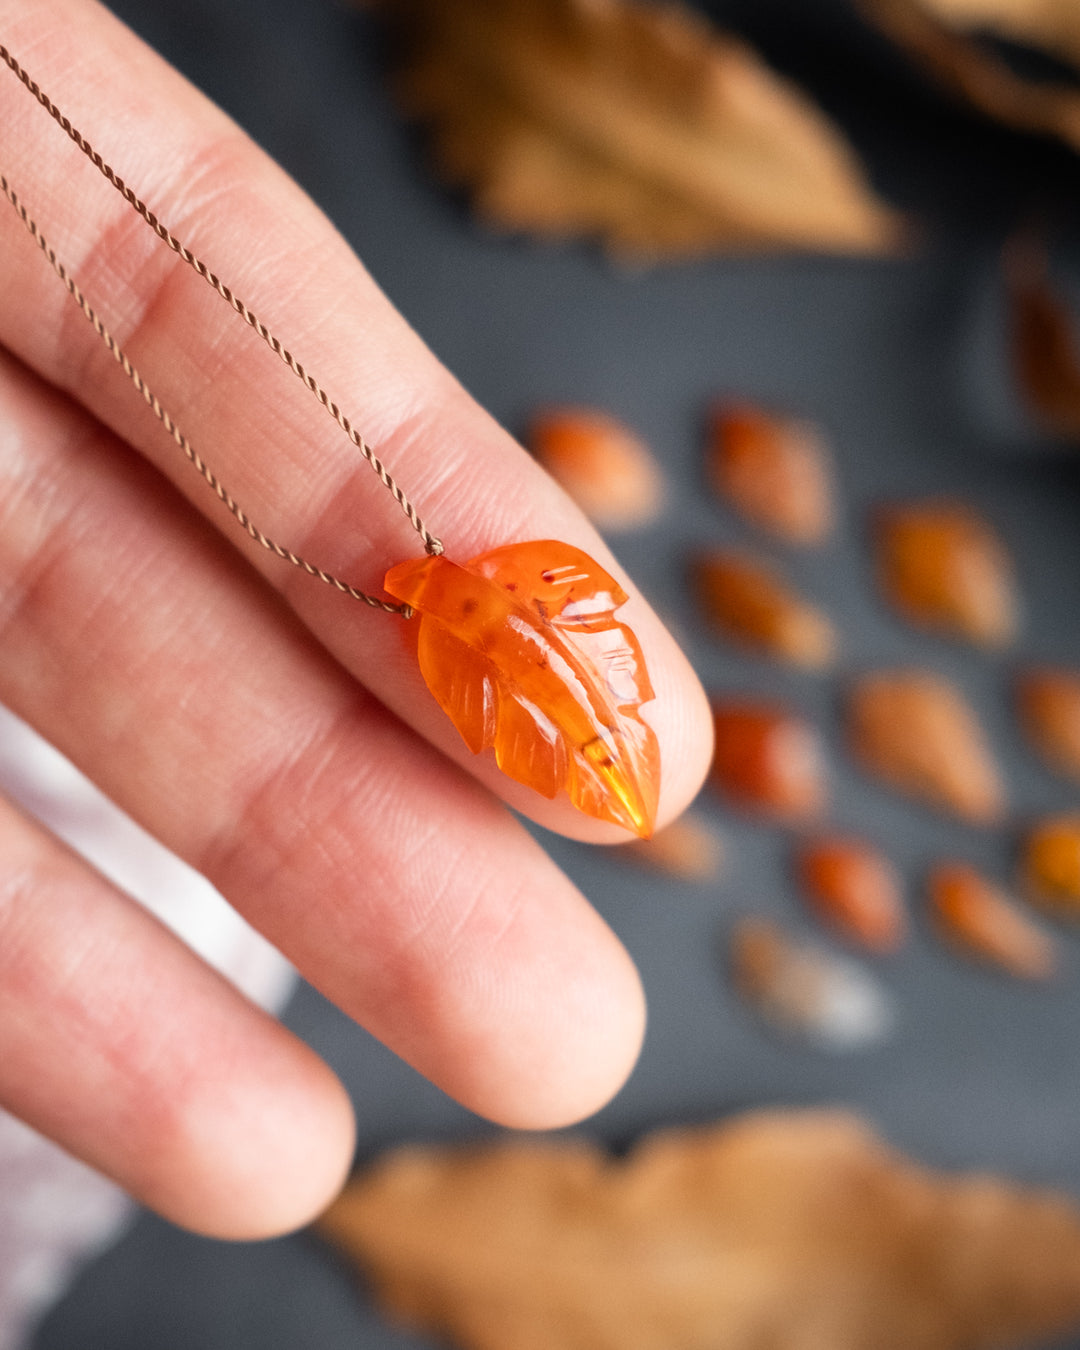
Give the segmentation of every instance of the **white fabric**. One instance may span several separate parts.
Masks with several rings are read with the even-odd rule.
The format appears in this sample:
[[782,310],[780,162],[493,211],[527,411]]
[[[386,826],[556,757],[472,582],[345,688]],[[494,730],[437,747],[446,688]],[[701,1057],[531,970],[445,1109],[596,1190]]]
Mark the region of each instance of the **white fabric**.
[[[282,1006],[295,978],[285,959],[236,914],[206,880],[158,844],[112,804],[60,754],[4,708],[0,707],[0,790],[44,823],[127,892],[142,902],[251,997],[272,1010]],[[113,1185],[10,1116],[0,1110],[0,1350],[18,1350],[38,1314],[60,1295],[79,1262],[114,1238],[131,1211],[130,1201]]]

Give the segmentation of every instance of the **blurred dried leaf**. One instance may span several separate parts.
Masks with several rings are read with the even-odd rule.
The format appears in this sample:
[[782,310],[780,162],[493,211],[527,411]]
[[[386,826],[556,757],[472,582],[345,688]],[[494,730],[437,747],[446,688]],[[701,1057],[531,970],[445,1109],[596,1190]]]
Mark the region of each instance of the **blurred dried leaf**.
[[1064,81],[1030,80],[1016,73],[1002,58],[973,34],[981,30],[1042,49],[1065,60],[1080,64],[1080,7],[1061,0],[857,0],[863,11],[946,87],[984,113],[1020,130],[1053,135],[1080,151],[1080,86]]
[[378,0],[377,6],[400,30],[404,57],[397,88],[406,111],[432,124],[436,165],[445,178],[469,187],[478,213],[498,226],[550,236],[599,235],[614,252],[645,258],[678,257],[734,247],[791,247],[857,253],[888,251],[900,241],[899,218],[874,195],[846,141],[809,99],[763,65],[747,46],[715,31],[699,16],[670,4],[638,4],[631,0]]
[[974,713],[959,691],[945,679],[925,670],[879,672],[862,678],[854,686],[849,702],[849,730],[853,751],[868,770],[902,792],[944,810],[969,823],[987,825],[999,822],[1005,811],[1004,785]]
[[319,1227],[369,1274],[386,1312],[414,1327],[447,1335],[467,1350],[840,1350],[998,1350],[1061,1333],[1080,1321],[1080,1211],[1067,1197],[982,1175],[950,1176],[927,1171],[881,1143],[860,1121],[837,1111],[755,1113],[714,1128],[659,1132],[618,1163],[587,1142],[512,1138],[470,1149],[398,1149],[358,1178],[322,1219]]
[[1032,415],[1049,433],[1073,439],[1080,437],[1080,343],[1071,310],[1051,285],[1046,248],[1030,239],[1012,240],[1005,254],[1010,349],[1016,383]]
[[961,30],[985,30],[1015,41],[1035,46],[1080,67],[1080,8],[1071,0],[921,0],[925,7],[951,26]]

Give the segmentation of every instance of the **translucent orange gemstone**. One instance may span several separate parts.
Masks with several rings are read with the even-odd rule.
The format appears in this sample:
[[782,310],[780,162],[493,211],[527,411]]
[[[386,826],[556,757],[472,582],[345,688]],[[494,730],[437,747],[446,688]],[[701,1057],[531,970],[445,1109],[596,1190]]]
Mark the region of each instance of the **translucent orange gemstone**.
[[708,458],[709,475],[717,493],[735,510],[753,524],[789,544],[810,545],[821,543],[831,531],[834,513],[829,455],[816,430],[806,423],[772,414],[747,404],[727,404],[714,408]]
[[822,812],[827,798],[823,749],[816,731],[805,719],[782,706],[745,701],[719,701],[714,704],[715,749],[711,772],[714,785],[734,803],[752,810],[792,819],[812,818]]
[[774,568],[733,550],[714,550],[697,559],[694,570],[703,608],[714,626],[749,648],[808,669],[821,669],[831,664],[836,649],[835,632],[827,616],[798,596]]
[[1060,913],[1080,919],[1080,814],[1072,813],[1050,818],[1039,823],[1030,833],[1024,845],[1023,862],[1024,877],[1032,896]]
[[901,945],[906,930],[906,920],[898,874],[887,858],[877,849],[860,840],[840,837],[828,837],[806,843],[797,854],[797,873],[803,889],[811,905],[823,920],[860,945],[877,952],[894,951]]
[[537,414],[530,429],[529,444],[535,456],[576,502],[603,529],[618,530],[641,526],[657,518],[662,508],[666,491],[660,469],[648,448],[628,427],[609,415],[593,409],[568,407],[551,409]]
[[909,622],[985,645],[1004,646],[1014,635],[1017,624],[1017,604],[1010,558],[989,525],[965,504],[943,501],[887,508],[877,515],[878,577],[886,598]]
[[1072,777],[1080,780],[1080,672],[1045,668],[1028,671],[1017,682],[1017,702],[1021,723],[1029,739],[1051,765]]
[[546,540],[508,545],[458,565],[441,556],[410,560],[389,570],[384,583],[389,594],[419,612],[418,659],[425,682],[474,754],[493,746],[498,765],[505,774],[550,798],[564,788],[577,809],[646,837],[652,832],[659,790],[660,764],[657,737],[639,715],[640,705],[654,697],[637,638],[614,614],[628,598],[612,577],[584,552],[562,542]]
[[1054,973],[1056,962],[1053,943],[1003,892],[985,879],[970,864],[948,863],[935,867],[928,878],[927,890],[935,921],[945,937],[957,943],[970,953],[1022,978],[1041,979]]
[[919,670],[877,672],[856,682],[849,701],[849,728],[853,749],[867,769],[897,789],[973,824],[990,824],[999,820],[1004,812],[1005,798],[1003,783],[974,713],[955,686],[933,673]]

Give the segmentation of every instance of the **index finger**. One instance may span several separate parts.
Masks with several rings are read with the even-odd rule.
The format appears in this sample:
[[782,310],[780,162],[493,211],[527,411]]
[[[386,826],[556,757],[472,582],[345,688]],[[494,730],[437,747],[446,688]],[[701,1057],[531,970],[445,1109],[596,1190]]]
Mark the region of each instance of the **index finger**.
[[[0,21],[9,48],[37,54],[33,74],[170,224],[289,344],[352,416],[459,562],[506,542],[535,538],[566,539],[621,575],[593,529],[523,452],[471,401],[394,312],[343,242],[305,196],[222,115],[97,6],[70,0],[26,5],[3,0]],[[23,191],[123,346],[195,444],[265,532],[366,590],[376,590],[387,567],[420,551],[396,505],[341,433],[217,297],[160,245],[14,82],[0,82],[6,170]],[[0,222],[0,244],[11,264],[0,281],[0,341],[83,403],[172,477],[199,509],[227,531],[231,523],[153,421],[29,244],[13,216]],[[564,796],[551,803],[503,779],[486,757],[473,759],[424,688],[400,625],[375,613],[347,611],[344,600],[234,536],[327,647],[389,707],[514,805],[546,825],[587,838],[611,838],[613,830],[572,813]],[[660,820],[677,813],[695,793],[704,773],[710,739],[704,701],[690,668],[630,585],[632,599],[621,613],[642,642],[657,697],[644,712],[660,740],[663,773]]]

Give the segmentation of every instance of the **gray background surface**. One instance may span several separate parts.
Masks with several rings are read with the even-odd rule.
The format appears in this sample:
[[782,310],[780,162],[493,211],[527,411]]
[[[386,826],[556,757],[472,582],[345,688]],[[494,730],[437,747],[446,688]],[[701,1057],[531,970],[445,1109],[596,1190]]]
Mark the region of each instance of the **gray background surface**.
[[[651,441],[675,486],[670,511],[656,528],[615,541],[622,558],[683,636],[708,688],[776,691],[807,710],[827,732],[833,749],[834,821],[881,841],[905,870],[914,901],[923,869],[942,853],[961,854],[1009,876],[1016,833],[959,829],[868,784],[844,757],[837,718],[844,677],[808,677],[733,655],[704,634],[684,593],[684,558],[694,545],[749,537],[702,489],[703,414],[725,392],[773,403],[818,420],[834,444],[844,509],[835,545],[798,560],[802,586],[826,605],[844,632],[844,673],[894,661],[922,663],[956,677],[979,707],[1008,773],[1016,822],[1080,800],[1024,752],[1007,708],[1013,656],[988,657],[911,634],[880,608],[871,585],[864,531],[868,506],[890,496],[956,490],[985,511],[1017,556],[1026,609],[1025,653],[1080,664],[1080,484],[1075,465],[1028,426],[1010,391],[1002,341],[998,254],[1007,230],[1038,212],[1061,223],[1056,261],[1067,279],[1075,262],[1079,163],[1064,150],[994,128],[936,95],[838,0],[734,0],[705,7],[758,43],[775,64],[808,86],[856,142],[880,191],[924,222],[923,247],[909,260],[861,261],[789,257],[710,261],[638,274],[615,269],[588,245],[542,247],[488,234],[425,172],[423,138],[395,116],[386,87],[383,42],[372,18],[325,0],[125,0],[113,7],[243,124],[311,192],[349,238],[392,299],[472,392],[514,431],[535,404],[571,399],[614,410]],[[810,932],[786,875],[790,840],[781,830],[739,822],[704,800],[728,845],[729,866],[719,886],[663,885],[604,852],[548,838],[551,851],[597,904],[641,966],[652,1021],[639,1069],[620,1097],[582,1129],[619,1147],[656,1125],[702,1121],[757,1104],[846,1103],[862,1111],[895,1143],[936,1166],[989,1168],[1080,1192],[1080,1079],[1077,1047],[1080,947],[1064,935],[1064,977],[1054,989],[1027,990],[960,962],[937,944],[917,916],[907,950],[875,968],[900,1007],[898,1034],[879,1050],[832,1058],[769,1037],[724,986],[720,956],[724,932],[740,913],[769,913]],[[255,1246],[200,1241],[145,1215],[116,1248],[92,1265],[38,1332],[35,1350],[258,1350],[420,1347],[428,1342],[384,1325],[344,1267],[305,1235]],[[398,1141],[475,1139],[492,1129],[443,1097],[307,989],[300,990],[286,1017],[340,1072],[357,1102],[361,1160]]]

